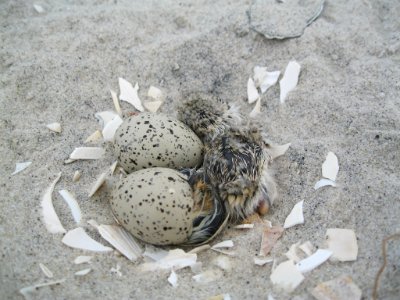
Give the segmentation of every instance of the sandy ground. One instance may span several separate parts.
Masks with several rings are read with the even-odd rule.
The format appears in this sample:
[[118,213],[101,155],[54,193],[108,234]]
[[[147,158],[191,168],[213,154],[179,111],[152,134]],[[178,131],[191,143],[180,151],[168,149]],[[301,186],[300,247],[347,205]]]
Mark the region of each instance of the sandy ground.
[[[269,40],[249,29],[248,18],[249,1],[105,1],[38,1],[46,11],[38,14],[30,1],[0,1],[0,102],[0,175],[0,299],[20,299],[19,289],[25,286],[47,281],[37,265],[41,261],[53,271],[55,279],[67,278],[63,285],[41,288],[32,295],[34,299],[202,299],[228,292],[232,299],[266,299],[269,293],[277,299],[312,299],[310,292],[314,285],[347,273],[362,290],[364,299],[370,299],[375,276],[382,263],[381,242],[384,237],[400,231],[400,156],[400,106],[399,102],[400,80],[400,26],[398,1],[328,1],[319,19],[308,27],[300,38],[284,40]],[[267,66],[271,70],[283,70],[292,58],[303,66],[298,87],[289,96],[284,105],[279,105],[279,85],[264,94],[261,114],[258,119],[273,141],[293,144],[286,155],[276,160],[274,165],[280,196],[267,218],[275,224],[282,224],[295,203],[304,199],[305,224],[286,230],[272,253],[279,261],[292,243],[309,241],[323,248],[326,228],[354,228],[358,239],[359,253],[357,261],[344,263],[328,262],[306,275],[305,280],[290,296],[273,288],[269,278],[272,266],[256,267],[252,259],[259,252],[260,229],[243,232],[227,228],[217,240],[234,239],[236,256],[231,258],[234,268],[216,282],[200,285],[192,280],[191,270],[178,270],[179,286],[174,289],[167,282],[168,273],[138,273],[137,265],[113,254],[95,254],[91,264],[92,272],[84,277],[74,277],[74,272],[84,268],[71,264],[75,256],[89,253],[68,248],[61,243],[61,236],[47,233],[41,218],[40,200],[46,188],[61,170],[63,175],[54,193],[54,205],[66,229],[76,228],[70,213],[56,191],[65,187],[77,196],[86,221],[92,218],[107,225],[113,222],[107,200],[111,185],[106,186],[94,197],[88,200],[87,191],[97,176],[114,161],[109,145],[106,157],[97,161],[80,161],[65,166],[64,162],[75,147],[81,146],[88,135],[99,127],[93,113],[114,108],[108,89],[118,90],[118,76],[140,85],[139,97],[145,99],[149,85],[160,87],[167,97],[161,112],[173,114],[173,106],[191,91],[201,91],[241,105],[243,113],[248,114],[252,107],[246,103],[246,83],[255,65]],[[388,265],[382,277],[379,293],[380,299],[398,299],[400,292],[400,240],[388,244]],[[321,175],[321,165],[330,150],[337,154],[340,165],[337,187],[314,191],[313,186]],[[218,253],[208,251],[198,255],[207,270]],[[33,161],[32,165],[20,174],[11,177],[16,162]],[[44,125],[57,121],[64,127],[61,134],[51,133]],[[83,226],[91,236],[105,243],[85,221]],[[74,170],[82,170],[80,182],[71,183]],[[121,265],[122,277],[110,273],[110,268]],[[122,103],[124,112],[133,111],[129,104]]]

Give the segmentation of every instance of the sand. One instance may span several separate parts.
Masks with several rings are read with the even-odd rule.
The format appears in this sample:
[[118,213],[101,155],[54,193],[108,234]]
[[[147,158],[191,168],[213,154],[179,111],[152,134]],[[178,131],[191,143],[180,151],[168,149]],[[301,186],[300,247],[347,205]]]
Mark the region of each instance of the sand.
[[[0,241],[0,294],[2,299],[22,299],[17,290],[25,286],[47,281],[39,267],[40,261],[53,271],[54,279],[67,278],[58,286],[42,288],[32,294],[33,299],[205,299],[211,296],[226,293],[233,299],[266,299],[269,293],[277,299],[313,299],[309,291],[320,282],[330,280],[343,274],[350,275],[362,291],[365,299],[371,299],[374,277],[382,263],[381,242],[384,237],[400,231],[400,156],[400,99],[400,40],[399,1],[328,1],[320,17],[306,29],[301,37],[284,40],[270,40],[249,29],[247,13],[250,1],[162,1],[92,1],[61,1],[37,1],[45,10],[39,14],[28,1],[3,1],[0,5],[0,139]],[[261,113],[257,121],[275,143],[292,143],[286,155],[276,160],[273,165],[281,197],[266,217],[274,224],[282,224],[295,203],[304,199],[305,224],[287,229],[271,253],[280,261],[292,243],[309,241],[322,249],[327,228],[349,228],[356,232],[359,250],[356,262],[326,263],[306,275],[305,280],[290,296],[273,287],[270,281],[271,266],[257,267],[252,260],[259,250],[261,228],[244,231],[226,229],[216,240],[234,239],[236,256],[231,258],[234,268],[217,281],[203,285],[194,283],[191,270],[177,270],[179,287],[173,289],[167,281],[168,273],[138,273],[138,264],[114,254],[95,254],[91,264],[92,272],[82,277],[73,277],[75,272],[88,266],[74,266],[73,259],[88,252],[70,249],[61,243],[62,236],[47,233],[41,218],[40,203],[43,192],[60,171],[64,173],[54,192],[54,206],[67,230],[76,226],[66,205],[57,193],[61,189],[68,189],[78,198],[84,217],[83,226],[92,237],[106,244],[85,221],[92,218],[103,224],[113,224],[108,202],[110,183],[91,199],[87,197],[91,184],[115,159],[107,144],[107,153],[102,160],[63,164],[74,148],[83,145],[86,138],[99,127],[94,115],[98,111],[114,109],[108,89],[118,90],[118,76],[140,85],[139,96],[144,100],[150,84],[160,88],[167,97],[160,111],[174,116],[174,106],[190,92],[199,91],[217,96],[226,101],[239,104],[243,113],[248,114],[253,106],[246,104],[246,83],[255,65],[266,66],[271,70],[284,70],[288,62],[294,59],[302,65],[298,88],[289,94],[284,105],[279,104],[279,85],[274,86],[263,96]],[[400,292],[400,240],[388,244],[388,265],[382,276],[379,292],[380,299],[397,299]],[[312,189],[321,176],[321,165],[330,150],[338,156],[340,167],[336,188]],[[198,257],[206,269],[213,268],[211,261],[218,254],[207,250]],[[33,161],[32,166],[11,177],[16,162]],[[61,134],[50,132],[44,125],[58,121],[63,125]],[[82,179],[73,184],[72,177],[75,170],[82,170]],[[121,265],[122,277],[109,272],[116,265]],[[121,103],[125,114],[134,110],[128,103]]]

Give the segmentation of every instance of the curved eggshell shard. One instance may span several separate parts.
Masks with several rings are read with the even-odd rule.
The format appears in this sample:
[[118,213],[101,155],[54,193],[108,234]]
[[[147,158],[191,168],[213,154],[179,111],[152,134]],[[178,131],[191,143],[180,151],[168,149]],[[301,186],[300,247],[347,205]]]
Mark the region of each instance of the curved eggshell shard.
[[130,232],[135,237],[150,244],[159,245],[179,244],[185,242],[192,232],[192,223],[194,218],[193,209],[194,204],[193,200],[191,187],[178,171],[165,168],[150,168],[131,173],[117,184],[113,192],[113,196],[110,204],[116,218],[122,226]]
[[120,164],[128,173],[142,169],[152,167],[165,167],[174,169],[185,168],[191,168],[202,164],[202,156],[203,146],[201,140],[197,137],[193,131],[181,122],[173,118],[160,114],[156,114],[145,112],[126,119],[118,129],[115,135],[115,140],[114,149]]
[[338,159],[336,155],[332,152],[329,152],[322,166],[322,176],[333,181],[335,181],[338,173],[339,168]]

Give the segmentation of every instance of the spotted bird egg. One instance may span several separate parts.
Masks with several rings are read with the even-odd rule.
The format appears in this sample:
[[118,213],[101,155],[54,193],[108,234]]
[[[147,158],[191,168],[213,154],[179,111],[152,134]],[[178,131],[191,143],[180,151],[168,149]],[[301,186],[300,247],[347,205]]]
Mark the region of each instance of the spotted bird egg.
[[179,244],[186,241],[191,234],[192,230],[193,212],[192,210],[194,205],[191,188],[187,181],[185,176],[177,171],[172,169],[155,167],[157,168],[153,168],[143,169],[130,174],[117,183],[113,191],[112,200],[110,201],[111,207],[116,218],[122,226],[126,228],[132,235],[145,242],[157,245],[166,245]]
[[189,168],[194,167],[202,163],[203,146],[201,141],[192,130],[180,121],[165,115],[149,113],[144,112],[128,118],[121,125],[116,132],[115,137],[114,149],[120,164],[128,173],[142,169],[151,167],[184,168]]

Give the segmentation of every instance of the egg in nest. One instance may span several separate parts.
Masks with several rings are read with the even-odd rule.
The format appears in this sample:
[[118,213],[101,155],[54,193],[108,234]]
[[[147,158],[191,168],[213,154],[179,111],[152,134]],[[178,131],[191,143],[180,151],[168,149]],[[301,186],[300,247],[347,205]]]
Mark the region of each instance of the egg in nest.
[[163,167],[176,169],[183,168],[190,168],[198,166],[202,164],[203,154],[203,145],[201,141],[192,130],[180,121],[165,115],[144,112],[127,118],[121,125],[116,132],[115,137],[114,149],[120,164],[128,173],[146,168],[155,167]]
[[113,196],[110,202],[114,215],[121,225],[127,229],[131,234],[145,242],[157,245],[164,245],[179,244],[187,241],[192,233],[192,223],[194,218],[193,205],[192,190],[185,176],[176,170],[165,168],[150,168],[133,172],[116,184],[113,192]]

